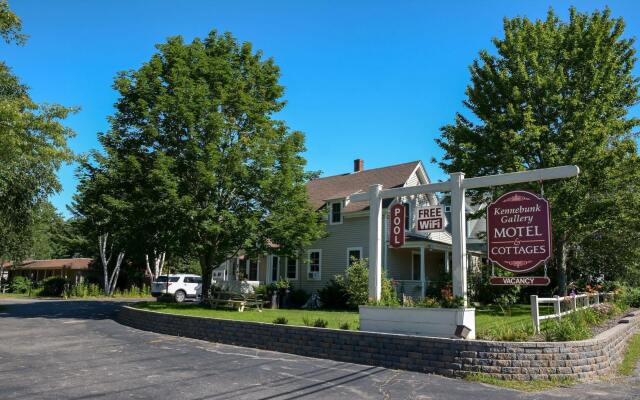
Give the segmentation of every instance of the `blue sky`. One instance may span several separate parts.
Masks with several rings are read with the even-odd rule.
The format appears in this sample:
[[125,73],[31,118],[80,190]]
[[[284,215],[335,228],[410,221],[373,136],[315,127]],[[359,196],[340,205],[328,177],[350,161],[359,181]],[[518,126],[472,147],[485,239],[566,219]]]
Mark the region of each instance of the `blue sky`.
[[[463,109],[464,90],[469,80],[468,67],[480,49],[491,49],[491,37],[501,36],[503,17],[526,16],[532,19],[543,18],[551,5],[563,18],[572,3],[563,1],[281,1],[76,0],[72,1],[9,0],[10,7],[22,18],[25,32],[31,36],[25,47],[0,45],[0,56],[31,89],[31,95],[37,101],[79,106],[83,109],[66,121],[78,134],[69,144],[75,152],[82,153],[98,146],[96,133],[108,129],[107,118],[113,111],[116,94],[112,87],[113,78],[118,71],[137,68],[154,53],[154,45],[173,35],[182,35],[186,40],[205,36],[211,30],[228,31],[274,58],[281,69],[287,107],[279,115],[290,127],[306,133],[308,170],[322,170],[325,175],[350,172],[354,158],[364,158],[366,169],[420,159],[425,162],[432,179],[444,179],[444,174],[429,160],[443,155],[434,142],[441,126],[452,121],[455,113]],[[627,24],[626,37],[640,37],[640,8],[635,0],[602,2],[586,1],[574,2],[582,12],[601,8],[608,4],[614,16],[623,16]],[[51,200],[64,215],[75,191],[74,166],[66,166],[58,173],[64,189]],[[632,114],[640,116],[640,109],[635,107]]]

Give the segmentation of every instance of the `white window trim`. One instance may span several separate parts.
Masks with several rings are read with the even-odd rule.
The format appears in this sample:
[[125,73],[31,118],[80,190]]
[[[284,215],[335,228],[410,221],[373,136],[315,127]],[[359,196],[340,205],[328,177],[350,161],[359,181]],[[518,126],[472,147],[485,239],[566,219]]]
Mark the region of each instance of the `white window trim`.
[[[250,277],[250,265],[251,259],[247,258],[245,265],[245,275],[247,278],[248,281]],[[260,259],[258,258],[253,261],[256,261],[257,268],[256,269],[256,281],[259,281],[260,271]]]
[[288,275],[288,267],[289,259],[292,257],[286,257],[285,260],[285,273],[286,279],[291,280],[298,280],[299,278],[299,261],[298,257],[295,257],[295,261],[296,265],[295,270],[295,277],[293,278],[289,278]]
[[[330,225],[337,225],[342,224],[344,220],[343,205],[341,201],[335,201],[327,203],[329,204],[329,210],[328,221]],[[333,219],[333,205],[337,203],[340,207],[340,218],[339,222],[334,222]]]
[[350,264],[350,258],[349,253],[356,250],[359,251],[360,255],[359,258],[361,261],[363,254],[363,247],[348,247],[346,251],[347,264],[345,265],[349,266]]
[[[322,249],[309,249],[307,252],[307,274],[306,276],[308,281],[317,281],[321,280],[322,266]],[[311,272],[310,268],[311,266],[310,257],[311,253],[313,253],[315,252],[319,253],[319,263],[318,274],[318,278],[310,278],[309,276]]]

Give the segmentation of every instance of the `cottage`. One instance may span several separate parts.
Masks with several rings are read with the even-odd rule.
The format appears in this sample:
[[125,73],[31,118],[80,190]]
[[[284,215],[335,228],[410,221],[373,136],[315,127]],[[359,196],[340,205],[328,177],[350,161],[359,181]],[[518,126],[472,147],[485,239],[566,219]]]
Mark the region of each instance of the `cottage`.
[[[427,184],[431,182],[422,162],[416,161],[386,167],[364,170],[364,160],[356,159],[353,172],[311,180],[307,185],[311,205],[325,214],[327,236],[316,241],[298,257],[282,257],[271,253],[253,258],[242,256],[229,261],[216,270],[218,275],[268,284],[282,278],[289,280],[293,286],[311,292],[315,292],[325,286],[335,275],[343,273],[346,267],[355,259],[367,258],[369,250],[369,205],[365,202],[349,202],[349,196],[357,192],[367,191],[370,185],[382,184],[384,189]],[[436,286],[451,279],[451,234],[447,231],[424,234],[416,232],[413,211],[419,207],[439,204],[439,200],[434,194],[428,194],[388,200],[383,203],[384,226],[383,233],[386,243],[382,252],[383,265],[388,276],[396,281],[398,292],[414,296],[424,296],[428,285]],[[406,216],[405,220],[406,242],[401,248],[390,248],[387,209],[397,203],[404,204]],[[482,254],[482,248],[470,250],[471,265],[477,265]],[[477,233],[475,226],[468,231]]]

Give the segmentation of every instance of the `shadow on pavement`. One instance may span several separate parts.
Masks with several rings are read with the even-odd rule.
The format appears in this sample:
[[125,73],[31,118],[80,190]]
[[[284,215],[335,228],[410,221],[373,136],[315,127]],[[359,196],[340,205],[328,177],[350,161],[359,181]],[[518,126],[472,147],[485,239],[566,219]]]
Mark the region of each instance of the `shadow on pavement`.
[[0,301],[0,318],[46,318],[57,319],[68,318],[97,320],[106,319],[113,319],[116,313],[122,306],[135,303],[132,301],[110,300],[38,300],[26,299],[23,301],[18,301],[12,302]]

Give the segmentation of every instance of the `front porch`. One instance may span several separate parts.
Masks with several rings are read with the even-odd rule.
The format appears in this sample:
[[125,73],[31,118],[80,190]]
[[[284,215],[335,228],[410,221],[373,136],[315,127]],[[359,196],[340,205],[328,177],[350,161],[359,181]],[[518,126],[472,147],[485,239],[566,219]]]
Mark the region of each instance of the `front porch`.
[[395,248],[387,247],[386,252],[386,265],[388,277],[394,280],[397,284],[396,289],[399,295],[403,294],[415,298],[422,298],[426,296],[433,296],[437,294],[442,286],[451,281],[451,255],[450,246],[432,241],[423,240],[421,241],[407,241],[402,248]]

